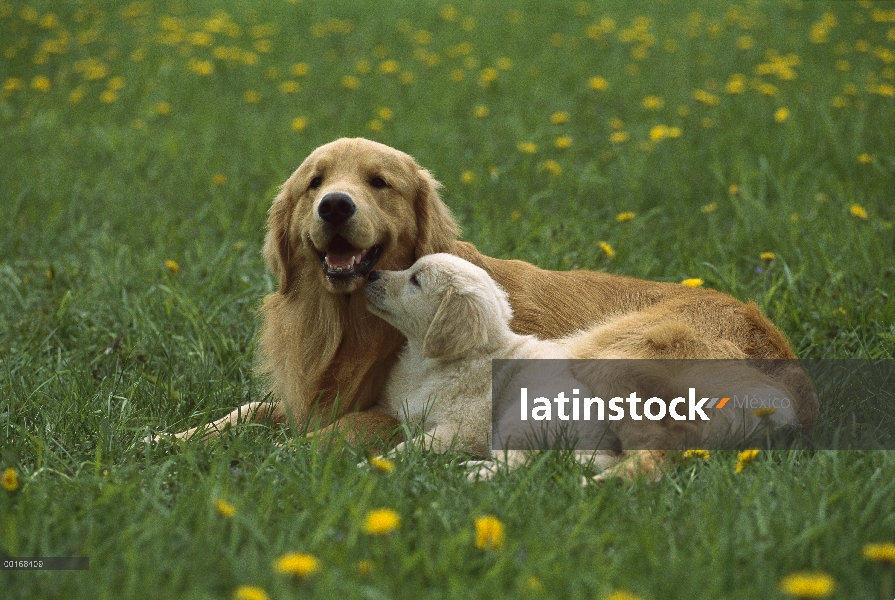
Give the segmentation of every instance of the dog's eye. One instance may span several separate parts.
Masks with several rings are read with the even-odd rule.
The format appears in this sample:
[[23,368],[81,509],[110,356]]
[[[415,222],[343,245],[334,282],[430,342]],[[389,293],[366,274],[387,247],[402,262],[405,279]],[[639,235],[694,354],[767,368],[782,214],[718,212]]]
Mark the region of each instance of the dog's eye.
[[309,189],[315,189],[319,188],[322,183],[323,178],[320,176],[316,176],[310,181],[309,185]]
[[412,274],[409,280],[411,282],[410,283],[417,287],[421,287],[418,279],[417,278],[416,274]]
[[380,189],[388,187],[388,185],[383,178],[377,176],[371,179],[369,183],[374,188]]

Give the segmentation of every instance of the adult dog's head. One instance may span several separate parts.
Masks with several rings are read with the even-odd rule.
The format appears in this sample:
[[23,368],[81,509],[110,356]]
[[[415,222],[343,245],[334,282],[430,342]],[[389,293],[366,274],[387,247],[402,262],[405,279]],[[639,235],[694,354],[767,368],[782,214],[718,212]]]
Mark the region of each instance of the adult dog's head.
[[401,271],[375,271],[370,274],[366,290],[367,308],[402,332],[411,344],[420,347],[427,358],[440,359],[454,359],[472,350],[500,347],[502,341],[511,334],[509,324],[512,314],[507,294],[484,270],[454,255],[439,253],[423,257],[409,268]]
[[409,156],[388,146],[360,138],[343,138],[317,148],[286,181],[270,210],[264,253],[270,270],[280,279],[279,293],[286,294],[317,282],[329,293],[348,294],[362,286],[367,274],[376,267],[384,269],[406,269],[418,258],[427,254],[451,251],[459,230],[449,211],[437,195],[438,182]]

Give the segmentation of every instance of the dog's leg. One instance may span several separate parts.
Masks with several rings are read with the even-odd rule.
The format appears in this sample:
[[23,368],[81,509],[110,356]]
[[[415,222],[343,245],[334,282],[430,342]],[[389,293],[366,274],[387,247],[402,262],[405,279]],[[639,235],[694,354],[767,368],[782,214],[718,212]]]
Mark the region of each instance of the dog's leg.
[[382,412],[370,410],[350,413],[341,417],[331,424],[318,430],[311,432],[308,437],[325,439],[327,445],[334,445],[345,444],[353,447],[370,446],[371,453],[378,454],[385,452],[392,448],[403,439],[399,421],[394,417]]
[[[279,402],[251,402],[240,407],[223,417],[205,425],[192,428],[173,435],[172,437],[183,440],[189,439],[199,433],[203,442],[212,437],[223,434],[230,428],[241,423],[258,423],[269,422],[279,425],[286,425],[287,418],[284,406]],[[157,434],[150,437],[154,442],[165,435],[165,434]]]

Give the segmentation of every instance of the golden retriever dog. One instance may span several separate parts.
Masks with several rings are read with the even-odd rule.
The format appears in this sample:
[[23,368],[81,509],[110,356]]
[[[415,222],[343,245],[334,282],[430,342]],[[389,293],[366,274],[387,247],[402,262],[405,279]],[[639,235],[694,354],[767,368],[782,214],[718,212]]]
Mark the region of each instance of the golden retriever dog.
[[[586,363],[557,360],[504,364],[492,375],[492,359],[519,359],[621,358],[627,348],[602,344],[603,323],[554,342],[516,333],[510,328],[513,313],[507,295],[484,270],[452,254],[434,254],[423,257],[405,271],[372,271],[365,289],[369,310],[402,332],[408,341],[393,369],[380,404],[375,409],[422,428],[415,441],[439,453],[454,448],[485,457],[492,456],[492,414],[504,415],[495,431],[504,439],[538,433],[538,429],[520,421],[514,399],[523,385],[531,397],[553,397],[558,390],[586,396],[597,388],[604,394],[623,396],[635,388],[646,398],[654,396],[673,398],[698,381],[702,394],[723,394],[733,389],[750,396],[792,398],[794,403],[770,416],[773,427],[798,425],[807,399],[741,361],[590,361]],[[632,476],[622,454],[629,442],[668,449],[686,441],[687,434],[696,434],[701,442],[720,441],[731,434],[749,437],[763,425],[761,418],[741,410],[717,412],[709,422],[689,422],[640,420],[569,422],[574,428],[541,429],[557,441],[574,433],[576,447],[592,449],[575,451],[576,460],[610,469],[597,477]],[[493,452],[493,457],[512,468],[524,463],[527,453],[519,450]],[[714,349],[693,338],[695,354],[742,356],[723,343]],[[473,478],[488,478],[493,472],[494,464],[478,463]],[[801,385],[799,366],[794,365],[789,380]],[[550,439],[542,437],[535,446],[552,443]],[[406,442],[394,449],[401,452]]]
[[[719,292],[589,271],[550,272],[521,261],[495,259],[482,255],[470,244],[456,240],[460,232],[450,212],[438,196],[438,182],[409,155],[387,146],[358,137],[327,143],[311,153],[283,185],[271,207],[263,252],[269,269],[277,278],[280,286],[262,302],[259,342],[259,372],[269,383],[270,401],[250,403],[211,423],[179,433],[179,438],[213,434],[242,421],[265,421],[332,433],[352,444],[379,439],[389,443],[397,421],[383,413],[369,410],[379,401],[404,339],[397,329],[367,311],[363,286],[371,269],[406,270],[421,256],[442,252],[457,255],[484,269],[508,294],[514,313],[511,328],[519,334],[533,334],[543,339],[560,338],[598,323],[607,324],[598,343],[626,346],[632,354],[676,356],[692,336],[711,338],[752,358],[796,358],[785,338],[752,303],[745,304]],[[806,424],[814,420],[816,409],[805,416]]]

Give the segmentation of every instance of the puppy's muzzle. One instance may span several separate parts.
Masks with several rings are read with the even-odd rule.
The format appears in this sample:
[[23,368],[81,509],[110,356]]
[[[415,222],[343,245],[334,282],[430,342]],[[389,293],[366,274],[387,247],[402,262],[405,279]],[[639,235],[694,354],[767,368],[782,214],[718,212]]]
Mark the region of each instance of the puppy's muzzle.
[[331,192],[323,196],[317,210],[318,215],[321,219],[334,227],[338,227],[345,223],[348,219],[354,215],[357,209],[356,205],[349,195],[341,192]]

